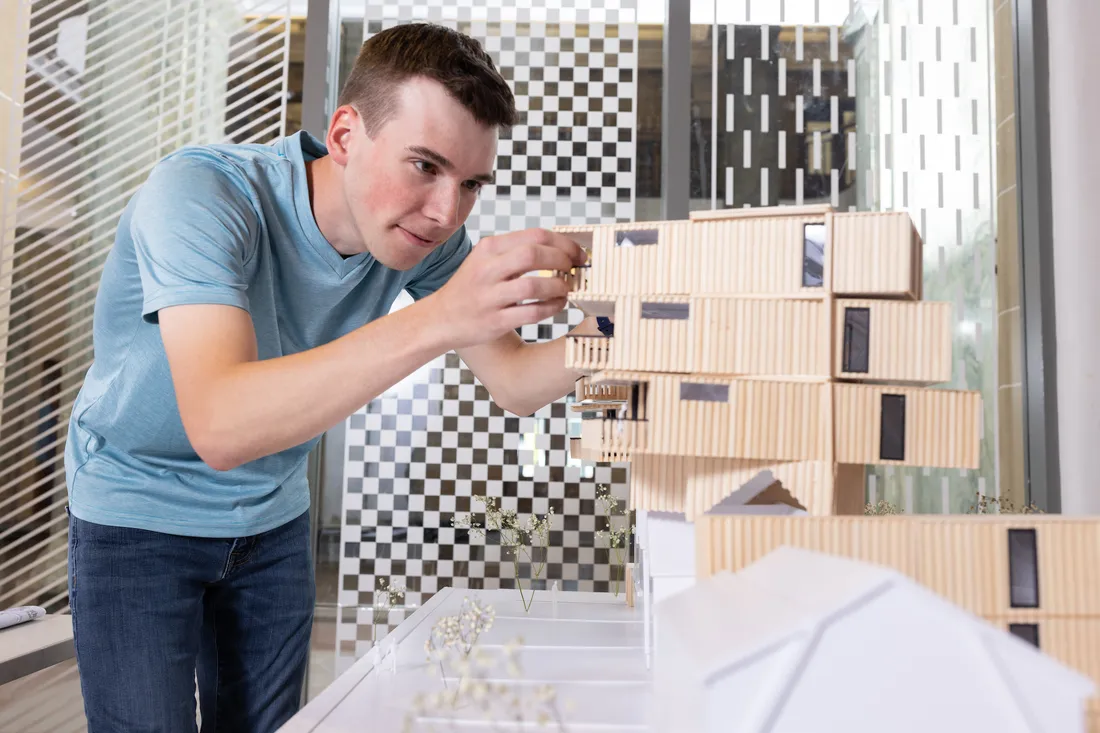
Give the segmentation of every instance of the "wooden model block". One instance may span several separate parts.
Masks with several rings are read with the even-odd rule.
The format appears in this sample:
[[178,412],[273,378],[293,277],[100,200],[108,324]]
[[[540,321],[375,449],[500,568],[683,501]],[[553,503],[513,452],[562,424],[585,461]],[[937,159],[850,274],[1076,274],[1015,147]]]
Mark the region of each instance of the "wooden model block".
[[835,300],[833,375],[839,379],[887,381],[926,384],[949,382],[952,376],[952,316],[950,304],[937,302],[908,302],[868,299],[860,300],[844,298]]
[[834,243],[833,277],[832,290],[839,296],[872,296],[920,300],[922,292],[923,271],[922,262],[922,242],[908,214],[904,212],[839,212],[832,215],[832,239]]
[[[692,213],[688,220],[561,228],[592,252],[589,263],[577,277],[572,302],[589,314],[612,318],[614,334],[570,338],[566,363],[589,374],[586,385],[623,388],[615,398],[578,405],[590,416],[570,451],[580,457],[635,461],[646,455],[645,466],[632,474],[634,509],[681,506],[693,516],[721,497],[710,487],[683,504],[684,491],[704,480],[731,493],[748,477],[745,467],[827,463],[823,478],[785,487],[808,501],[810,513],[857,514],[861,508],[859,465],[871,463],[947,468],[978,468],[981,412],[980,394],[927,388],[952,379],[952,330],[950,304],[921,302],[921,238],[905,212],[838,213],[826,205]],[[671,473],[693,478],[659,488],[645,480],[665,460]],[[726,463],[718,472],[699,468],[701,458]]]
[[980,437],[982,414],[980,394],[976,392],[857,384],[835,384],[835,449],[837,462],[975,469],[980,466]]

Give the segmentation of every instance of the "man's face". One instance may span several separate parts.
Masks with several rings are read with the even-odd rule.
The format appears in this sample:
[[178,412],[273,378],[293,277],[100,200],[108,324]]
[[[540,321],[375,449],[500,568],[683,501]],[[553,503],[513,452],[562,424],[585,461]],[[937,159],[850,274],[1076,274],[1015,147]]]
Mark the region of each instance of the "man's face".
[[343,169],[343,188],[350,216],[365,251],[369,251],[380,263],[397,270],[407,270],[422,261],[430,252],[448,239],[465,221],[477,199],[481,187],[490,181],[497,148],[497,130],[479,122],[435,80],[419,78],[406,82],[399,91],[396,111],[371,139],[364,133],[360,119],[354,119],[354,131],[348,135],[347,162]]

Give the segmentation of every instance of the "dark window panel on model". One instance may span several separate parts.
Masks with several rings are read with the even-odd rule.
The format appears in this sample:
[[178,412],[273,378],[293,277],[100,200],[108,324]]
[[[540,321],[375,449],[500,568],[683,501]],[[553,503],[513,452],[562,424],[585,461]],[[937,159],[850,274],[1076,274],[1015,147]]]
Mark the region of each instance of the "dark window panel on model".
[[886,460],[905,461],[905,444],[906,400],[904,395],[890,394],[883,394],[881,398],[880,417],[880,460]]
[[824,223],[804,224],[802,287],[823,287],[825,249],[826,229]]
[[682,382],[680,386],[680,400],[686,400],[720,402],[729,402],[729,384],[707,384],[686,382]]
[[869,369],[869,329],[870,309],[865,307],[860,308],[846,307],[845,311],[842,372],[847,373],[867,373]]
[[628,247],[646,245],[654,245],[658,244],[659,236],[659,229],[639,229],[637,230],[620,230],[615,232],[615,240],[616,246]]
[[1038,649],[1040,646],[1038,623],[1015,623],[1009,625],[1009,632],[1021,639],[1033,645]]
[[641,307],[641,319],[650,319],[688,320],[690,316],[690,303],[672,303],[642,302]]
[[1010,585],[1010,605],[1014,608],[1039,608],[1039,596],[1036,529],[1015,528],[1008,530],[1008,542]]

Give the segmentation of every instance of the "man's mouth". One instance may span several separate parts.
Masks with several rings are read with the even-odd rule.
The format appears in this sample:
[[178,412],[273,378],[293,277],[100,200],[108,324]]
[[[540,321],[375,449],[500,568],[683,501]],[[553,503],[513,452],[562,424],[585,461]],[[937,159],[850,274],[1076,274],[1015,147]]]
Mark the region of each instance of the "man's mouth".
[[404,235],[405,233],[407,239],[414,244],[417,244],[421,246],[434,246],[436,241],[425,238],[398,225],[397,227]]

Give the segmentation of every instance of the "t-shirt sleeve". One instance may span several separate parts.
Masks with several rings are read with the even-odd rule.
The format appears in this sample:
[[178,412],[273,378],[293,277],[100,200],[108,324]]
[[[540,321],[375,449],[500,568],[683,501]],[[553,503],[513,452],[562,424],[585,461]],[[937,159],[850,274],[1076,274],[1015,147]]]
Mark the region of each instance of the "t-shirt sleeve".
[[157,322],[158,310],[170,306],[188,304],[222,304],[249,310],[245,264],[254,249],[259,227],[259,218],[238,176],[224,163],[211,156],[178,155],[156,165],[137,196],[129,222],[143,293],[142,317],[149,322]]
[[442,288],[462,264],[473,247],[465,226],[462,226],[450,239],[430,254],[428,258],[421,264],[405,288],[414,299],[418,300],[431,294]]

